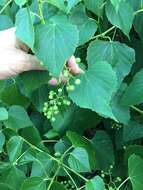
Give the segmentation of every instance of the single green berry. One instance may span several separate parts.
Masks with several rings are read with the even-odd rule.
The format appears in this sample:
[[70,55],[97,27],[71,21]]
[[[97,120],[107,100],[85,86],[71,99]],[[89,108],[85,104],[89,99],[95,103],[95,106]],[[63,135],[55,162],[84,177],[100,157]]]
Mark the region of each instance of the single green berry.
[[49,110],[47,113],[48,116],[51,116],[52,114],[53,113]]
[[53,99],[53,95],[49,95],[49,99]]
[[55,104],[55,106],[53,106],[53,110],[56,111],[58,110],[58,108]]
[[117,177],[117,181],[121,182],[123,180],[119,177]]
[[60,112],[58,110],[53,112],[55,113],[54,114],[56,115]]
[[76,79],[75,82],[76,85],[78,85],[82,82],[81,81],[80,79]]
[[48,103],[46,101],[44,104],[44,107],[48,107]]
[[110,165],[110,169],[113,169],[113,165]]
[[51,120],[53,122],[55,122],[56,118],[55,120],[55,117],[52,117]]
[[76,59],[76,63],[81,63],[81,60],[78,56]]
[[57,157],[61,157],[61,153],[59,152],[55,152],[54,156]]
[[47,115],[47,119],[51,119],[51,116],[49,115]]
[[104,178],[105,176],[105,174],[101,174],[101,177]]
[[58,92],[61,93],[62,91],[61,87],[60,89],[59,87]]
[[74,85],[69,85],[67,90],[70,91],[74,91],[75,87]]
[[65,78],[69,77],[69,73],[66,69],[64,72],[64,77],[67,77]]
[[57,103],[60,107],[62,103],[60,102]]

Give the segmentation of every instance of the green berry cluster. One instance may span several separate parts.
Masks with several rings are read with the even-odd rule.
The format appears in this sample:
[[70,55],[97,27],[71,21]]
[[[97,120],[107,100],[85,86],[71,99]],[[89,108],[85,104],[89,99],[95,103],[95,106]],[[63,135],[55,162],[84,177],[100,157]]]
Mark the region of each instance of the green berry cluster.
[[56,91],[58,92],[54,91],[50,90],[52,91],[50,91],[48,97],[48,101],[44,103],[43,111],[44,115],[45,116],[52,122],[53,122],[57,119],[55,118],[58,113],[63,109],[68,106],[70,106],[71,103],[65,95],[64,96],[63,90],[64,89],[60,88]]
[[71,190],[75,190],[75,186],[74,186],[72,181],[70,180],[66,180],[59,182],[64,185],[66,189]]
[[111,128],[113,129],[120,130],[123,126],[123,125],[118,123],[114,123]]

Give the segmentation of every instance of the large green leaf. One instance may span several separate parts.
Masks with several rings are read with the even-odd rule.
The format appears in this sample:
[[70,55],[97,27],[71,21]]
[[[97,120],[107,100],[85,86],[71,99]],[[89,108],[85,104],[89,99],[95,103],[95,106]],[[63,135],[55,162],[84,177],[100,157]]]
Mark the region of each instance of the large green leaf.
[[112,68],[107,62],[103,61],[97,61],[99,62],[95,62],[95,64],[90,65],[89,69],[83,74],[79,77],[81,81],[81,85],[76,86],[74,91],[69,93],[70,98],[79,106],[83,108],[87,108],[97,112],[98,114],[107,118],[108,117],[116,120],[116,119],[112,113],[112,111],[110,105],[110,101],[114,92],[115,92],[117,83],[116,75]]
[[21,190],[46,190],[46,184],[43,178],[39,177],[29,177],[31,178],[27,178],[22,185],[20,189]]
[[8,120],[6,121],[5,122],[6,127],[11,128],[15,130],[19,130],[17,129],[28,127],[33,125],[31,121],[28,116],[28,115],[26,111],[23,107],[19,106],[11,106],[8,112],[8,116],[9,116]]
[[134,154],[130,156],[128,162],[128,171],[130,179],[132,184],[133,190],[142,190],[143,186],[142,187],[143,181],[143,161],[140,157],[135,155],[136,154]]
[[[3,183],[10,185],[11,189],[7,189],[10,190],[19,190],[21,186],[21,185],[26,177],[25,176],[23,172],[19,169],[14,166],[10,166],[12,167],[10,168],[6,171],[1,174],[0,182]],[[1,189],[4,190],[6,189]]]
[[103,179],[99,176],[97,176],[95,177],[87,182],[86,181],[86,185],[85,190],[104,190],[105,189],[105,185]]
[[35,47],[34,51],[36,55],[43,63],[46,67],[53,75],[58,76],[59,76],[62,70],[66,60],[70,58],[70,57],[74,52],[78,42],[78,31],[76,27],[68,22],[67,19],[63,19],[65,18],[58,16],[60,17],[54,17],[48,22],[44,25],[40,25],[36,27],[36,40]]
[[75,148],[70,154],[69,158],[68,159],[68,163],[70,167],[74,170],[78,172],[90,172],[91,170],[89,160],[87,151],[83,148],[79,147],[80,148]]
[[0,30],[3,30],[13,27],[13,23],[11,19],[9,19],[11,18],[6,15],[0,15]]
[[[19,10],[16,16],[16,36],[22,41],[26,44],[32,49],[33,49],[35,36],[34,35],[34,29],[33,24],[32,17],[29,11],[27,10],[29,9],[24,8]],[[23,36],[23,32],[24,30],[24,34]]]
[[128,1],[121,1],[118,8],[118,11],[116,11],[116,8],[112,5],[110,1],[108,1],[108,3],[106,5],[106,14],[108,18],[108,19],[111,23],[112,24],[119,28],[123,31],[125,35],[129,36],[129,33],[132,27],[134,16],[134,12]]
[[[92,140],[93,143],[95,148],[96,154],[97,165],[97,169],[101,170],[108,171],[111,165],[114,165],[115,160],[114,155],[113,147],[112,142],[109,136],[106,132],[99,130],[99,132],[98,130]],[[110,151],[110,155],[109,153]]]
[[104,0],[89,0],[91,1],[87,0],[84,0],[85,4],[87,8],[87,9],[91,10],[91,11],[99,16],[101,16],[103,12],[104,2]]
[[139,104],[143,102],[143,69],[142,69],[138,72],[137,72],[132,81],[125,91],[125,93],[123,95],[122,99],[122,103],[125,105],[135,105]]
[[124,125],[123,132],[123,138],[125,142],[126,142],[138,139],[143,137],[143,125],[139,123],[134,121],[130,121],[125,127]]
[[10,161],[12,162],[16,161],[16,160],[21,153],[22,149],[23,142],[22,138],[21,138],[18,136],[15,136],[11,137],[7,144],[7,150]]
[[120,85],[120,84],[126,75],[128,75],[134,62],[135,62],[135,53],[134,49],[131,48],[126,45],[126,44],[114,41],[108,42],[110,41],[105,41],[97,40],[93,42],[89,45],[87,58],[88,62],[89,67],[90,66],[94,64],[96,64],[97,61],[106,61],[111,64],[114,70],[116,71],[118,80],[119,81],[118,85]]
[[112,111],[114,115],[120,123],[126,124],[127,125],[130,119],[130,107],[125,105],[121,104],[121,99],[124,92],[126,88],[126,86],[123,82],[122,84],[117,92],[112,99],[111,103]]
[[97,25],[95,21],[95,20],[92,19],[88,17],[85,11],[85,7],[82,5],[77,6],[74,10],[73,10],[71,15],[70,18],[71,23],[77,25],[77,27],[79,31],[79,45],[82,45],[88,41],[95,33],[97,29]]
[[19,76],[18,75],[17,81],[20,91],[25,95],[29,97],[31,97],[33,91],[37,89],[44,84],[48,84],[47,83],[50,78],[49,75],[47,71],[32,71],[23,73]]
[[12,85],[4,86],[6,87],[2,90],[1,94],[1,98],[2,102],[9,106],[14,105],[19,105],[25,107],[27,107],[29,105],[29,101],[25,96],[21,94],[17,86],[15,85],[17,84],[10,84]]
[[15,190],[8,185],[3,183],[0,183],[0,189],[5,190]]

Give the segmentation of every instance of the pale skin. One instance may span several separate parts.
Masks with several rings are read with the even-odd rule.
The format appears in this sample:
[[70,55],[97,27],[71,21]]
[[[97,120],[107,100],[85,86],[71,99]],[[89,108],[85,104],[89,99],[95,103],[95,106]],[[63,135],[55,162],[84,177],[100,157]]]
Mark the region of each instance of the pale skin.
[[[29,48],[17,39],[15,34],[16,28],[11,28],[7,30],[0,31],[0,80],[6,79],[17,75],[25,71],[36,70],[43,70],[43,68],[41,65],[39,60],[35,56],[28,53]],[[69,68],[73,74],[80,74],[82,71],[76,63],[75,57],[73,56],[69,59],[68,64]],[[54,78],[53,77],[51,81],[49,81],[50,84],[55,85],[57,84],[57,80]]]

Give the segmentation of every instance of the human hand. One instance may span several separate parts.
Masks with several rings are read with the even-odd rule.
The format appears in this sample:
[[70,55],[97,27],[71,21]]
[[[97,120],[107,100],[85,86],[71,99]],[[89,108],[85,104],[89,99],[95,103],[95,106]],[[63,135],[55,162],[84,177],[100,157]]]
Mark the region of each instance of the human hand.
[[[2,31],[0,31],[0,79],[5,79],[16,75],[21,73],[25,71],[34,70],[43,70],[43,68],[40,63],[38,59],[34,55],[28,54],[29,48],[17,39],[15,34],[16,28],[12,28]],[[78,74],[82,72],[82,71],[76,63],[75,57],[73,56],[69,59],[68,64],[69,70],[74,74]],[[49,82],[49,84],[53,85],[57,85],[58,84],[58,80],[54,78],[52,78]],[[61,75],[62,80],[64,80],[63,76]]]

